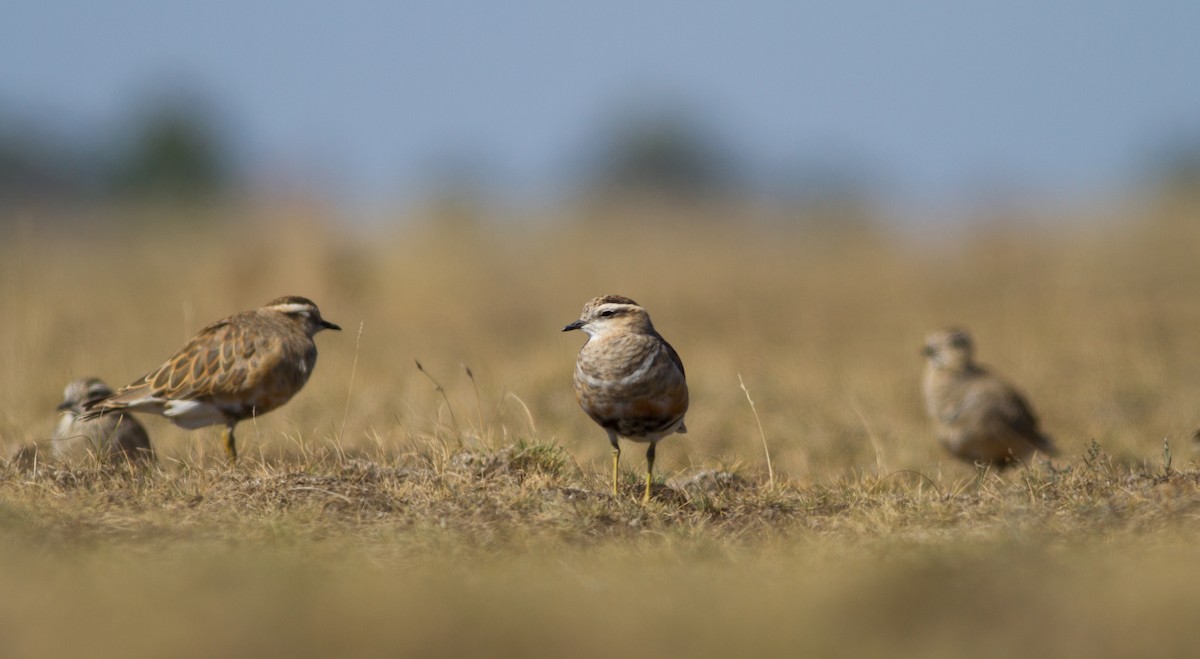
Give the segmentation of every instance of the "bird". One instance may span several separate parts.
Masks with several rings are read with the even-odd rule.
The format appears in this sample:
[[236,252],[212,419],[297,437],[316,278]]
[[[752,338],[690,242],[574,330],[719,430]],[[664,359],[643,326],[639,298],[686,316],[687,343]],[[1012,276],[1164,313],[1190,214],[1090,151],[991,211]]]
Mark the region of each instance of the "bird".
[[121,460],[134,464],[142,464],[153,462],[154,456],[148,435],[142,425],[131,415],[115,413],[85,420],[80,417],[85,414],[84,407],[89,402],[112,396],[114,392],[106,383],[96,377],[81,377],[73,380],[67,384],[64,390],[62,403],[57,408],[60,412],[58,422],[51,438],[51,445],[55,456],[61,458],[83,447],[106,463]]
[[923,392],[928,414],[934,421],[938,441],[955,457],[968,462],[1002,469],[1023,461],[1038,452],[1051,456],[1057,455],[1057,450],[1051,437],[1042,432],[1039,422],[1026,398],[1007,382],[976,363],[973,358],[973,343],[969,334],[962,329],[950,328],[931,332],[926,338],[923,352],[926,358],[923,382]]
[[341,330],[338,325],[323,319],[315,303],[301,296],[283,296],[257,309],[241,312],[208,325],[164,363],[141,378],[108,396],[84,403],[83,421],[114,412],[143,412],[161,415],[183,428],[192,429],[221,424],[225,451],[231,465],[238,461],[234,428],[239,421],[267,413],[285,404],[304,386],[312,372],[318,355],[313,335],[323,330]]
[[620,451],[619,438],[637,442],[648,442],[646,481],[643,503],[649,502],[656,443],[672,433],[687,433],[684,419],[690,403],[684,366],[677,352],[655,329],[646,310],[632,299],[617,295],[606,295],[592,299],[584,305],[580,318],[564,327],[563,331],[581,330],[589,336],[579,353],[574,372],[573,384],[577,399],[584,412],[607,432],[612,448],[613,476],[613,494],[616,495]]

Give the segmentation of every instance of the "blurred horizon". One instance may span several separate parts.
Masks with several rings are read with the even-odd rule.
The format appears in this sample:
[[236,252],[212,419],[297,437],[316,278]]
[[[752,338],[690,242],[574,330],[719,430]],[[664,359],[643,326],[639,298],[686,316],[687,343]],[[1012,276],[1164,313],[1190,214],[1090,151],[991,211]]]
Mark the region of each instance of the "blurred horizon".
[[1166,185],[1195,193],[1200,176],[1200,87],[1190,83],[1200,55],[1200,5],[1180,3],[1138,6],[1118,2],[973,6],[941,1],[901,7],[882,2],[724,5],[606,3],[602,8],[532,2],[506,6],[459,2],[401,6],[213,2],[199,5],[71,2],[16,4],[0,27],[0,202],[41,189],[47,198],[158,193],[189,197],[230,191],[294,191],[349,207],[409,206],[444,197],[466,196],[491,204],[536,205],[600,193],[648,190],[686,199],[714,196],[799,205],[866,204],[890,217],[988,207],[1106,203]]

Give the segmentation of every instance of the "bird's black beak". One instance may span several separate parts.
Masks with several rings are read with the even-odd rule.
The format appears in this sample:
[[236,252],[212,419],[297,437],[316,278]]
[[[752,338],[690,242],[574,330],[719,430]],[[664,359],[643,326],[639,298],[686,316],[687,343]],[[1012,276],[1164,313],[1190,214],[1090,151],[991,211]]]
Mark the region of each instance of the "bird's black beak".
[[70,410],[73,406],[70,401],[64,401],[56,407],[56,411],[63,411]]
[[323,329],[328,329],[332,330],[341,331],[342,328],[336,324],[323,319],[320,322],[320,327]]
[[585,323],[581,320],[577,320],[565,326],[562,331],[564,332],[581,329]]
[[934,355],[935,351],[931,346],[926,345],[921,349],[921,354],[926,357],[930,357]]

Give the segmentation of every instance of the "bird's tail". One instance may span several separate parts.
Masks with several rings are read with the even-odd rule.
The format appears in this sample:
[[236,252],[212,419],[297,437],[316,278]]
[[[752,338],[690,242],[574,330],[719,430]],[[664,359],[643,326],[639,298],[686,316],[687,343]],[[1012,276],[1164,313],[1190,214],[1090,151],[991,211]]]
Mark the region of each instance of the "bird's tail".
[[82,405],[84,412],[79,417],[82,421],[96,418],[103,414],[137,409],[153,401],[151,384],[146,377],[107,396],[88,401]]
[[79,420],[85,421],[97,418],[106,413],[113,412],[119,412],[129,408],[128,403],[115,399],[117,395],[95,399],[87,402],[82,405],[83,413],[78,416]]

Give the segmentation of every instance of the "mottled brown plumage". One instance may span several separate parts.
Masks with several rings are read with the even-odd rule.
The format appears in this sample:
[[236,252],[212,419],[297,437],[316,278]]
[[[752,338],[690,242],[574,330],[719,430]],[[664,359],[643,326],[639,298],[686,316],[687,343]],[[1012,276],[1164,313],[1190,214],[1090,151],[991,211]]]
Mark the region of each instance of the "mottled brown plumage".
[[593,299],[584,306],[580,319],[566,326],[563,331],[581,329],[590,337],[579,353],[574,374],[574,389],[582,409],[607,432],[613,448],[613,488],[615,493],[620,450],[618,438],[650,443],[647,453],[647,478],[644,499],[649,497],[656,442],[673,433],[686,433],[684,419],[689,403],[684,367],[676,351],[655,330],[646,311],[633,300],[621,296],[609,295]]
[[924,350],[927,360],[923,383],[923,390],[928,413],[935,423],[938,441],[952,454],[965,461],[990,465],[1002,468],[1027,459],[1037,451],[1054,456],[1057,452],[1051,438],[1040,431],[1038,420],[1024,397],[1010,385],[973,361],[973,346],[968,333],[957,329],[935,331],[927,337]]
[[269,412],[284,404],[303,387],[314,367],[318,353],[312,335],[324,329],[340,329],[337,325],[323,320],[315,304],[304,297],[288,296],[274,300],[261,308],[236,314],[205,327],[173,356],[156,369],[110,396],[86,404],[84,420],[115,411],[149,412],[165,416],[181,427],[196,428],[218,424],[225,424],[225,446],[231,460],[237,459],[233,428],[241,420]]

